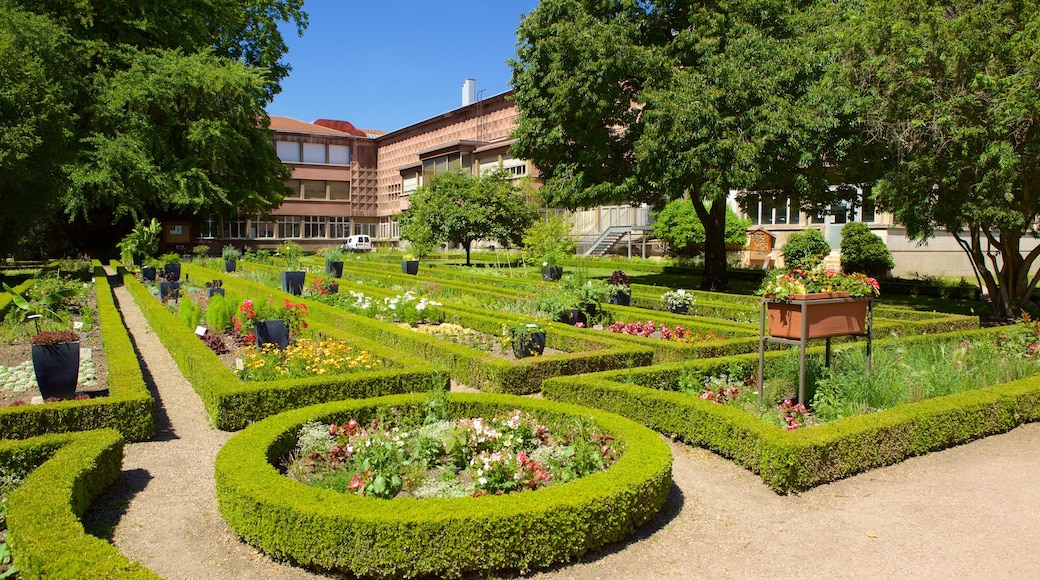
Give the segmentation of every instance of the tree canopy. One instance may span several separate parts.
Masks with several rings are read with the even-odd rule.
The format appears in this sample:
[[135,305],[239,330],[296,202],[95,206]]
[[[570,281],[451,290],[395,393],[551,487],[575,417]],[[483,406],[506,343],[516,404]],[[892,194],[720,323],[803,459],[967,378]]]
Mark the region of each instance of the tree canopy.
[[1023,248],[1022,239],[1036,237],[1040,194],[1040,66],[1040,6],[1033,2],[1004,2],[996,0],[870,0],[855,4],[847,12],[841,44],[844,61],[841,80],[857,97],[849,102],[869,138],[887,147],[891,169],[875,189],[880,207],[892,212],[913,238],[926,241],[940,227],[953,234],[974,265],[997,318],[1011,318],[1029,304],[1040,275],[1033,274],[1040,247]]
[[724,3],[709,3],[626,0],[544,0],[520,23],[517,58],[512,64],[515,96],[520,112],[514,154],[530,158],[546,177],[545,197],[549,203],[574,208],[609,202],[646,202],[662,208],[669,200],[689,197],[706,233],[704,289],[727,288],[725,253],[725,200],[733,190],[782,190],[799,194],[806,202],[825,203],[834,196],[827,188],[826,164],[840,159],[848,143],[842,108],[832,102],[837,94],[824,84],[829,58],[824,31],[835,10],[823,0],[740,0]]
[[[703,225],[690,200],[677,199],[668,203],[660,212],[656,212],[656,218],[651,227],[652,234],[667,245],[670,254],[681,257],[693,257],[700,252],[699,246],[704,244],[706,239]],[[750,225],[750,220],[742,219],[731,209],[726,210],[725,240],[727,244],[745,244],[747,240],[746,228]]]
[[523,189],[512,181],[510,174],[501,169],[476,176],[456,171],[437,175],[429,183],[417,189],[409,198],[409,207],[400,217],[401,237],[407,240],[445,242],[462,245],[466,252],[466,264],[470,265],[471,245],[474,240],[494,239],[504,246],[519,244],[524,232],[537,216],[537,207],[526,200]]
[[301,33],[307,22],[302,0],[170,0],[158,2],[71,0],[0,0],[0,156],[6,179],[0,187],[0,251],[9,250],[31,224],[17,216],[32,215],[39,220],[63,209],[71,221],[100,213],[137,218],[163,211],[184,215],[265,211],[281,204],[288,172],[271,147],[265,108],[290,68],[281,60],[287,49],[278,24],[291,23]]

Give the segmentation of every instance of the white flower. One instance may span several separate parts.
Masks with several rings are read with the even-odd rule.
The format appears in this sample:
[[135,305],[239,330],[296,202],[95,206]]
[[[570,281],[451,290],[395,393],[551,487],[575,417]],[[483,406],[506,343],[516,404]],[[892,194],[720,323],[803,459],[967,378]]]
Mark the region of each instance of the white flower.
[[482,485],[486,485],[488,481],[487,480],[486,478],[482,477],[481,476],[478,480],[478,482]]

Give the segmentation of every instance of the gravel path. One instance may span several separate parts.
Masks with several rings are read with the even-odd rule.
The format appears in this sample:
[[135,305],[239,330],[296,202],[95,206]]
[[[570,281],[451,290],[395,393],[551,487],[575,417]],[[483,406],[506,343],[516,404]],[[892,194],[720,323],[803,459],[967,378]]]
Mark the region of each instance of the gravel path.
[[[533,578],[666,578],[897,577],[1040,578],[1040,483],[1040,424],[1030,424],[1008,433],[884,468],[797,495],[778,496],[751,473],[711,453],[679,444],[671,444],[675,458],[672,495],[664,512],[633,539],[579,563],[535,574]],[[202,404],[154,334],[124,288],[117,287],[116,298],[160,402],[160,432],[157,441],[128,445],[121,479],[91,516],[93,532],[107,532],[123,553],[166,578],[317,578],[312,574],[273,562],[237,541],[218,514],[214,494],[213,466],[216,453],[231,435],[209,426]]]

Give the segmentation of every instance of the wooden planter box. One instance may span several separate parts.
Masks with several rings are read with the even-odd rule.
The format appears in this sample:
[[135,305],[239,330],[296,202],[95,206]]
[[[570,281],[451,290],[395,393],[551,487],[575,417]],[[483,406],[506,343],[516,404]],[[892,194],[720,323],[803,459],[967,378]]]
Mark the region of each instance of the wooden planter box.
[[767,301],[768,333],[774,338],[797,340],[802,339],[803,313],[804,304],[808,326],[808,339],[864,334],[866,327],[866,317],[868,298],[851,298],[846,292],[792,295],[785,301]]

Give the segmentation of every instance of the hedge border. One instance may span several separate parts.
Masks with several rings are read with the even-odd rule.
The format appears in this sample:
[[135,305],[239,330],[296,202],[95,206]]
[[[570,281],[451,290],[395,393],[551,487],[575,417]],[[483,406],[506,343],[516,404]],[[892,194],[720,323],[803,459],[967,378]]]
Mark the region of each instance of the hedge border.
[[160,577],[139,564],[128,559],[109,543],[86,533],[80,520],[92,501],[120,477],[124,438],[115,430],[105,429],[74,434],[50,435],[16,442],[0,441],[0,454],[6,459],[32,457],[41,462],[9,497],[7,517],[8,535],[15,564],[19,567],[21,578],[113,578],[156,579]]
[[218,429],[232,431],[241,429],[250,423],[286,410],[344,398],[360,398],[404,392],[426,391],[437,384],[446,384],[447,380],[431,365],[416,358],[404,355],[374,341],[319,322],[312,326],[327,335],[346,339],[377,357],[401,368],[341,375],[326,375],[273,381],[244,383],[181,321],[161,304],[134,276],[123,272],[124,283],[161,341],[202,400],[212,422]]
[[[760,475],[765,483],[780,493],[799,491],[924,454],[1007,431],[1022,424],[1040,420],[1040,376],[976,390],[902,405],[894,408],[788,432],[749,415],[735,408],[706,401],[694,396],[639,384],[668,384],[684,366],[674,363],[621,373],[612,372],[547,380],[542,388],[545,398],[594,407],[623,415],[667,435],[720,454]],[[968,338],[995,331],[986,329],[890,340],[921,342]],[[727,364],[746,363],[755,356],[744,355],[691,362],[697,369],[724,368]],[[782,353],[767,353],[767,357],[777,357]]]
[[320,569],[383,577],[458,576],[465,572],[504,569],[526,570],[570,560],[608,543],[624,539],[661,509],[670,490],[672,457],[668,446],[652,431],[616,415],[555,402],[505,395],[452,393],[449,405],[451,417],[470,416],[520,408],[544,417],[591,416],[601,428],[615,435],[626,447],[612,467],[574,482],[525,493],[475,498],[386,500],[342,494],[308,486],[284,477],[270,463],[292,450],[299,426],[310,420],[344,420],[385,407],[423,406],[422,396],[400,395],[362,401],[332,403],[284,413],[255,424],[233,437],[221,450],[216,460],[217,506],[232,529],[247,542],[277,558]]
[[107,367],[109,396],[79,401],[64,401],[39,405],[28,405],[0,408],[0,438],[21,439],[49,433],[81,431],[103,428],[115,428],[129,441],[147,441],[155,435],[154,400],[146,385],[135,349],[115,303],[111,287],[100,262],[94,261],[94,277],[98,316]]

